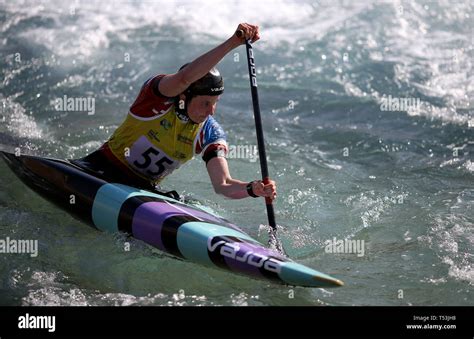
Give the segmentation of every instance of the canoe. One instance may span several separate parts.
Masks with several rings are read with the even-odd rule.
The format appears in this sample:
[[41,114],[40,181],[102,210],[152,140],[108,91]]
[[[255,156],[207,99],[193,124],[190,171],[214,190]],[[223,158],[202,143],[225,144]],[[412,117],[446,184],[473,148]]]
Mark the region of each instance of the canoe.
[[270,282],[286,285],[312,287],[335,287],[344,285],[340,280],[300,264],[268,248],[248,235],[237,226],[205,207],[191,205],[162,194],[145,190],[122,184],[108,182],[97,176],[90,173],[68,161],[29,155],[18,155],[0,151],[2,157],[18,178],[32,190],[78,219],[100,231],[111,232],[124,232],[173,256],[206,266],[223,269],[252,278],[263,279]]

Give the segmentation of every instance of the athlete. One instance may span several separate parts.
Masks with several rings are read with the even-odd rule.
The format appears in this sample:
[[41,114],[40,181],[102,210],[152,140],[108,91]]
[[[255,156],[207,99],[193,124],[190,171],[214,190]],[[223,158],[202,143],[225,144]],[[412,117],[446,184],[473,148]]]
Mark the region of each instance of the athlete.
[[158,74],[148,79],[142,87],[125,120],[101,148],[84,158],[72,161],[80,166],[100,174],[107,180],[131,185],[147,189],[154,188],[169,174],[196,155],[201,155],[204,161],[215,192],[233,199],[249,197],[267,197],[274,200],[276,196],[276,183],[271,180],[265,186],[261,180],[245,182],[231,177],[226,157],[228,150],[225,133],[214,117],[218,101],[224,90],[224,81],[215,66],[225,55],[249,39],[254,42],[260,39],[258,26],[245,23],[240,23],[236,31],[243,30],[243,35],[239,37],[236,33],[223,43],[189,63],[184,65],[175,74]]

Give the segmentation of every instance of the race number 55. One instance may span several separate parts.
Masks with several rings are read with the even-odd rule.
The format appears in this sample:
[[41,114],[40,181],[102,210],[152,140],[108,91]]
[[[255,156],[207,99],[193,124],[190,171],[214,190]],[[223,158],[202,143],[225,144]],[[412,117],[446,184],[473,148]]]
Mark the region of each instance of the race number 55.
[[[133,165],[150,175],[155,177],[161,175],[167,168],[172,166],[165,166],[168,165],[173,165],[173,161],[169,159],[165,156],[160,154],[160,151],[152,147],[151,146],[141,154],[142,158],[140,162],[137,160],[133,161]],[[152,166],[153,160],[154,162]]]

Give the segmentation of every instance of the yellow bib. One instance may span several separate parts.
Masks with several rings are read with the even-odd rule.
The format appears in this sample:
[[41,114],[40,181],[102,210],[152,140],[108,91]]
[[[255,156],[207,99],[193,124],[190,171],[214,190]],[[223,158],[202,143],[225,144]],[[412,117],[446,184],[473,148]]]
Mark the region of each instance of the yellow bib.
[[175,112],[174,105],[166,113],[150,118],[140,118],[129,113],[121,126],[117,129],[109,140],[108,144],[113,154],[124,164],[139,176],[155,183],[159,182],[166,176],[186,162],[193,158],[195,148],[196,138],[201,129],[203,124],[195,124],[190,121],[186,122],[179,119]]

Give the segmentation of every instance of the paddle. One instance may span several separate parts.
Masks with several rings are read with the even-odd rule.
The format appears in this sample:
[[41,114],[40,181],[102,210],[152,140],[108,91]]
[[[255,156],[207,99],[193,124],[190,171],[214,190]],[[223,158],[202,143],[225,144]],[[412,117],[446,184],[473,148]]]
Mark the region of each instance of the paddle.
[[[246,39],[246,45],[249,76],[254,114],[258,147],[262,179],[265,185],[269,183],[269,177],[267,161],[261,117],[259,103],[256,74],[256,70],[252,46],[251,45],[250,40]],[[268,220],[270,226],[269,231],[269,246],[281,254],[287,256],[282,243],[277,236],[277,228],[272,200],[269,198],[265,198]],[[240,29],[237,33],[237,37],[242,37],[244,32]]]

